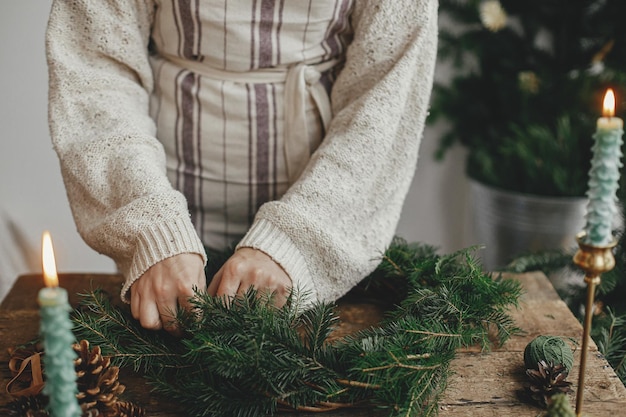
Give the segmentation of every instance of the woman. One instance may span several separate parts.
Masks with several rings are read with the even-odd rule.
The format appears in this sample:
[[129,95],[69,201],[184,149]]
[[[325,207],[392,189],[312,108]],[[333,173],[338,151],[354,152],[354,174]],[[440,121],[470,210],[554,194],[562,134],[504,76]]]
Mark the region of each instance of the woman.
[[233,297],[252,287],[275,294],[275,302],[281,306],[293,287],[309,300],[336,300],[376,267],[377,260],[392,238],[413,175],[431,89],[436,52],[437,0],[112,0],[104,2],[58,0],[53,3],[47,34],[47,54],[50,77],[49,111],[52,140],[59,159],[72,211],[80,234],[91,247],[113,258],[126,280],[121,295],[145,328],[174,330],[170,317],[177,305],[187,306],[194,289],[206,289],[203,267],[206,260],[204,245],[219,250],[237,242],[236,251],[212,279],[207,289],[211,295]]

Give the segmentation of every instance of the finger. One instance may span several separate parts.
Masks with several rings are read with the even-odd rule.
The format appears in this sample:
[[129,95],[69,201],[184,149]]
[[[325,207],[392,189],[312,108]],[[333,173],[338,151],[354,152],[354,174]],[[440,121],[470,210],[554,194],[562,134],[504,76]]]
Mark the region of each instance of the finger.
[[140,316],[140,293],[136,290],[136,286],[132,285],[134,286],[131,286],[131,299],[130,297],[131,305],[131,309],[132,317],[137,320],[139,320]]
[[273,303],[276,307],[280,308],[284,306],[286,303],[288,298],[286,294],[282,291],[275,291],[273,295]]
[[193,306],[191,302],[191,300],[195,294],[194,290],[191,288],[184,288],[178,296],[177,302],[180,307],[186,310],[189,310],[193,308]]
[[284,289],[278,288],[272,288],[267,287],[263,291],[259,291],[258,296],[263,298],[265,300],[270,300],[273,305],[279,308],[285,305],[287,301],[287,297]]
[[232,275],[228,276],[223,276],[216,292],[216,296],[221,297],[226,297],[227,299],[231,299],[235,297],[238,293],[241,283],[240,279]]
[[158,299],[156,304],[158,311],[161,324],[164,330],[170,332],[175,331],[178,327],[176,320],[176,317],[178,305],[177,299],[174,295],[173,297]]
[[272,281],[268,287],[266,287],[263,293],[263,296],[271,300],[272,304],[277,307],[282,307],[286,303],[287,299],[286,294],[287,294],[285,286],[280,286],[279,283]]
[[195,291],[202,292],[206,290],[207,286],[207,277],[205,274],[204,269],[202,269],[201,272],[197,278],[197,284],[191,288],[194,296],[195,295]]
[[[243,279],[238,279],[237,281],[237,285],[238,285],[234,295],[239,296],[243,296],[250,289],[255,287],[254,281],[251,281],[248,276],[244,276]],[[258,288],[258,292],[259,292],[263,289]]]
[[223,274],[223,270],[224,268],[222,266],[214,276],[211,281],[208,287],[207,288],[207,293],[212,296],[216,296],[217,290],[221,282]]
[[162,328],[162,324],[158,308],[155,302],[152,300],[142,299],[139,309],[140,313],[139,319],[141,324],[144,328],[153,330],[157,330]]
[[241,285],[241,281],[238,277],[231,274],[224,272],[220,280],[215,296],[223,298],[227,305],[230,305],[234,298],[237,294]]
[[163,329],[168,332],[175,335],[180,335],[180,328],[176,319],[175,316],[170,313],[165,313],[160,316],[161,321]]

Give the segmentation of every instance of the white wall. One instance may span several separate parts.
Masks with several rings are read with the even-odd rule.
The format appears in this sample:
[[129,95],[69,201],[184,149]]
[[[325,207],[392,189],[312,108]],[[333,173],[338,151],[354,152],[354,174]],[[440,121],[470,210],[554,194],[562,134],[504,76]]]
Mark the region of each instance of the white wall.
[[[7,283],[22,273],[41,271],[38,257],[42,230],[50,229],[54,242],[59,272],[114,272],[113,262],[87,247],[76,232],[66,198],[57,160],[50,143],[46,121],[47,73],[44,54],[44,32],[51,0],[3,0],[0,6],[0,300],[7,288]],[[397,232],[410,241],[421,241],[437,246],[445,253],[465,246],[466,188],[461,150],[449,154],[444,163],[433,162],[432,155],[436,146],[438,127],[428,127],[424,135],[419,165]],[[23,234],[20,247],[30,254],[25,256],[15,243],[14,233],[6,225],[8,220]],[[439,68],[438,77],[446,77],[447,70]]]
[[464,173],[465,161],[465,151],[459,147],[451,150],[442,162],[434,161],[433,155],[437,147],[437,141],[443,126],[435,125],[426,128],[420,150],[420,156],[416,173],[404,206],[402,214],[397,230],[397,235],[404,237],[409,241],[418,241],[430,244],[438,247],[440,253],[448,253],[474,244],[468,221],[468,184]]
[[[54,244],[59,272],[79,271],[114,272],[114,265],[111,260],[94,252],[85,245],[76,232],[66,198],[57,160],[50,143],[47,125],[47,72],[44,53],[44,31],[51,2],[47,0],[4,0],[0,4],[0,220],[3,224],[0,230],[0,297],[6,289],[6,280],[11,281],[20,273],[40,271],[39,255],[42,230],[50,230]],[[24,262],[6,225],[8,219],[24,234],[24,246],[29,246],[31,255]]]

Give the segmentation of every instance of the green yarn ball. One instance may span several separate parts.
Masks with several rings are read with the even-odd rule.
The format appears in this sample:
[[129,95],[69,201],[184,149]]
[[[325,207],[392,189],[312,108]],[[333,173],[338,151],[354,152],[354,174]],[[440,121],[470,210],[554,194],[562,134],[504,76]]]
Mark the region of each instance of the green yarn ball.
[[569,345],[561,338],[556,336],[541,335],[537,337],[528,344],[524,351],[524,361],[527,369],[537,369],[538,363],[543,360],[547,363],[551,363],[554,365],[562,364],[569,372],[572,368],[574,360],[573,356],[573,352]]

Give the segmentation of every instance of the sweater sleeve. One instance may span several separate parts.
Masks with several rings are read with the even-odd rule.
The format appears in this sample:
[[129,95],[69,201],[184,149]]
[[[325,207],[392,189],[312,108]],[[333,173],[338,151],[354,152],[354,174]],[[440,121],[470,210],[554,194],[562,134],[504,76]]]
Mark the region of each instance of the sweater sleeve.
[[180,253],[197,253],[206,258],[202,244],[192,225],[184,196],[172,188],[166,176],[164,150],[155,137],[155,126],[149,115],[149,102],[154,80],[147,53],[154,6],[149,0],[112,0],[102,1],[80,0],[59,0],[53,2],[46,34],[46,50],[49,73],[49,125],[54,148],[59,158],[61,170],[72,212],[78,231],[89,246],[113,259],[126,280],[121,294],[124,299],[131,284],[151,266],[164,259]]
[[288,272],[297,288],[309,293],[318,300],[332,301],[343,295],[376,267],[384,251],[392,240],[406,195],[414,174],[432,87],[437,47],[437,0],[356,0],[352,17],[354,38],[348,49],[345,66],[334,84],[331,96],[334,117],[322,144],[313,155],[300,179],[292,186],[281,200],[267,203],[260,208],[252,227],[239,246],[255,247],[269,254]]

